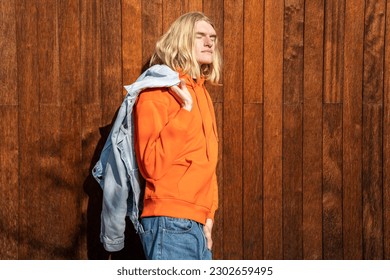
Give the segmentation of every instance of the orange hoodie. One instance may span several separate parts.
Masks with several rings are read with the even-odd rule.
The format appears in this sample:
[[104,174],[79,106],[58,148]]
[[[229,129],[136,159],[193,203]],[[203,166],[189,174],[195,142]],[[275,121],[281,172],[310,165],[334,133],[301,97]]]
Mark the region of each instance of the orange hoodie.
[[168,88],[144,90],[139,97],[134,111],[135,123],[135,151],[141,173],[146,180],[146,186],[144,200],[144,207],[141,217],[154,216],[166,216],[191,219],[204,224],[207,218],[214,219],[214,215],[218,205],[218,196],[217,181],[215,172],[218,155],[218,145],[216,125],[213,105],[202,79],[196,82],[187,75],[180,74],[180,79],[184,79],[193,99],[193,105],[191,113],[184,109]]

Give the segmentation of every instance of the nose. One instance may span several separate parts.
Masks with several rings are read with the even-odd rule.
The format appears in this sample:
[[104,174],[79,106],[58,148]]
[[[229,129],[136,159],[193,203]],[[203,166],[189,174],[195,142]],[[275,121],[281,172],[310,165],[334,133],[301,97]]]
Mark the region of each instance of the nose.
[[210,47],[212,47],[213,43],[213,41],[209,36],[205,36],[204,39],[204,45]]

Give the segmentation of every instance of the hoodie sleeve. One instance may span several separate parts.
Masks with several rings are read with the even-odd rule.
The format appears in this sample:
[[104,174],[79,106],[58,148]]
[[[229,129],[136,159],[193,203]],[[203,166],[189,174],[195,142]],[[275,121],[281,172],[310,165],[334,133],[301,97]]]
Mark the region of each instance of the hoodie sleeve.
[[208,216],[206,217],[212,219],[214,222],[214,219],[215,213],[218,208],[218,199],[219,201],[218,194],[218,186],[216,173],[214,173],[212,180],[213,198],[213,202],[212,207]]
[[[159,99],[155,100],[151,99],[142,100],[142,97],[137,104],[135,112],[136,134],[136,144],[135,148],[137,153],[137,158],[144,177],[157,180],[163,176],[167,170],[177,158],[181,151],[180,147],[184,147],[188,139],[187,129],[191,124],[193,120],[193,115],[182,107],[173,118],[168,119],[168,109],[169,103]],[[154,92],[154,94],[164,94],[160,92]]]

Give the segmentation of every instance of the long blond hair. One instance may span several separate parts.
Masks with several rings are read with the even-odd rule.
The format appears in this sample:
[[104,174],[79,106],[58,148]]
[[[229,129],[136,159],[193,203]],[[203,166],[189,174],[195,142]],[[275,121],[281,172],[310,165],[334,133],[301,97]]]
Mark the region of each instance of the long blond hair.
[[211,20],[201,12],[191,12],[183,15],[173,22],[173,23],[165,34],[157,41],[154,53],[150,61],[150,66],[157,64],[164,64],[175,70],[181,69],[185,73],[193,77],[199,78],[202,77],[214,84],[218,84],[220,78],[221,60],[221,56],[218,47],[218,38],[214,41],[215,47],[213,54],[213,62],[210,64],[205,64],[200,67],[198,63],[194,52],[195,30],[195,24],[199,21],[204,21],[215,27]]

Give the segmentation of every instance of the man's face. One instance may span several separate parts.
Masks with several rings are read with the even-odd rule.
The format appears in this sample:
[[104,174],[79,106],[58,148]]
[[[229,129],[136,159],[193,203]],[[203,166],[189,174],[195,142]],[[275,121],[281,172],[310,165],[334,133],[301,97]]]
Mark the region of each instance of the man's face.
[[204,21],[198,21],[195,25],[195,51],[196,59],[199,65],[207,64],[211,64],[213,61],[213,54],[215,47],[216,33],[213,27],[208,23]]

